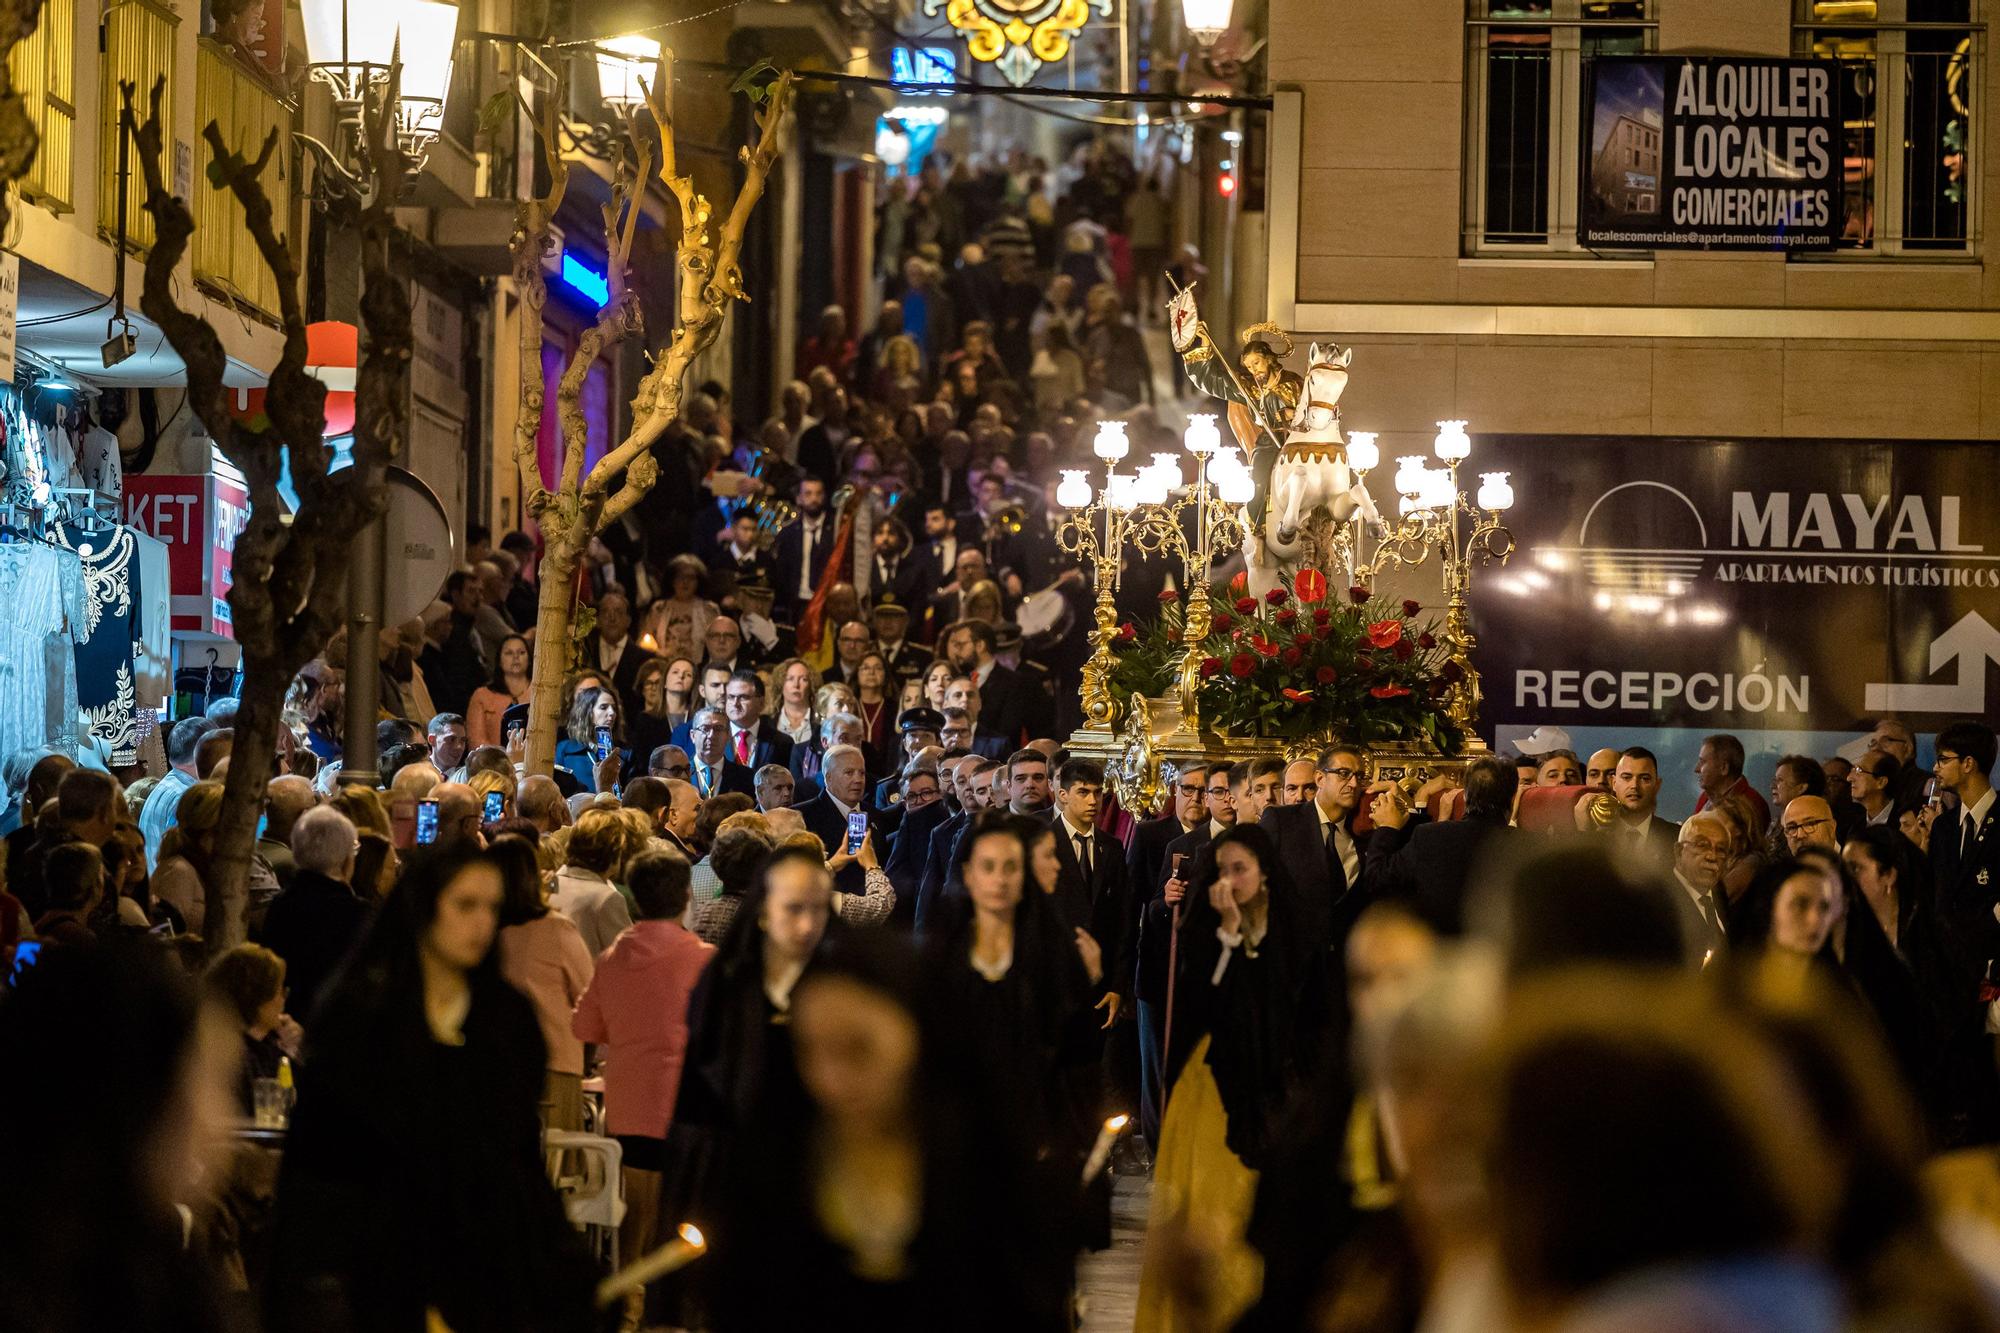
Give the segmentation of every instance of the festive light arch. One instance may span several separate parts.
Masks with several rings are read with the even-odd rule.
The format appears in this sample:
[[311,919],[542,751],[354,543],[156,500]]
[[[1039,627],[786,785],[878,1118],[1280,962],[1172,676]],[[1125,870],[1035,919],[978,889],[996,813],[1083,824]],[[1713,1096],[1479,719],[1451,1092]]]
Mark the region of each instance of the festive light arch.
[[964,36],[970,56],[980,62],[993,64],[1007,81],[1017,86],[1026,86],[1043,64],[1059,61],[1068,55],[1073,35],[1086,25],[1093,9],[1107,18],[1111,13],[1111,0],[925,0],[925,15],[934,18],[942,7],[948,22]]

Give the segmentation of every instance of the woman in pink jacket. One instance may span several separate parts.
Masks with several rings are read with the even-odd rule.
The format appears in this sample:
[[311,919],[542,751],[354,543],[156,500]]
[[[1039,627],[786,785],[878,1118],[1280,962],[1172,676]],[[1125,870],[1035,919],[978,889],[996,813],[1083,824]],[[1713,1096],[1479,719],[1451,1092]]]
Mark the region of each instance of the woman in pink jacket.
[[626,885],[637,906],[637,919],[599,956],[593,980],[578,1001],[571,1023],[575,1038],[604,1047],[605,1110],[609,1133],[621,1143],[627,1206],[620,1237],[622,1254],[638,1257],[656,1245],[665,1135],[672,1119],[688,1040],[687,1012],[690,995],[715,950],[679,924],[689,902],[690,865],[675,853],[652,849],[636,856],[626,865]]

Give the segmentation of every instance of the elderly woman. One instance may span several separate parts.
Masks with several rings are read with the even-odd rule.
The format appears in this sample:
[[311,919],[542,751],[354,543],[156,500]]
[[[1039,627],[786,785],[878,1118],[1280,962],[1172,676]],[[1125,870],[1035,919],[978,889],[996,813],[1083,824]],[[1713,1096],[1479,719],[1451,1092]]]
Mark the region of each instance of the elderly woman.
[[700,594],[707,572],[702,562],[689,554],[674,556],[666,565],[665,579],[669,592],[655,601],[642,618],[639,630],[641,647],[649,634],[653,640],[650,650],[664,655],[693,657],[703,640],[709,624],[720,612],[715,603]]

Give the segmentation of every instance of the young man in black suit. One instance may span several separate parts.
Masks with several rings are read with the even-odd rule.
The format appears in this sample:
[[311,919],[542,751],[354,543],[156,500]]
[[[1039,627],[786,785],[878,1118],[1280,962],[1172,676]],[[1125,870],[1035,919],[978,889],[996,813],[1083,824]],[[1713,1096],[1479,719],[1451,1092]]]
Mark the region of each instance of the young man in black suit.
[[1941,811],[1930,829],[1928,849],[1936,898],[1946,922],[1957,934],[1971,962],[1979,965],[2000,957],[2000,922],[1995,919],[1996,904],[2000,904],[2000,821],[1996,821],[1995,789],[1990,776],[1997,754],[1994,730],[1976,722],[1964,721],[1949,725],[1936,736],[1934,772],[1939,787],[1958,797],[1957,811]]
[[932,590],[926,583],[926,562],[912,552],[912,538],[906,526],[898,518],[890,517],[876,527],[873,534],[873,566],[868,600],[874,607],[889,601],[906,608],[920,605]]
[[800,479],[795,493],[798,519],[779,533],[775,553],[776,581],[776,608],[787,623],[795,623],[796,614],[810,602],[822,578],[835,541],[835,528],[826,509],[827,487],[820,478],[808,475]]
[[1108,1029],[1131,1004],[1135,945],[1122,850],[1116,838],[1096,827],[1105,782],[1102,766],[1091,760],[1072,758],[1058,768],[1051,822],[1056,832],[1055,847],[1060,867],[1056,903],[1068,925],[1088,931],[1100,947],[1103,971],[1102,994],[1096,1007],[1105,1011],[1104,1026]]
[[1379,793],[1370,811],[1376,832],[1370,837],[1365,872],[1374,897],[1400,899],[1436,932],[1449,937],[1463,934],[1463,904],[1472,872],[1519,834],[1508,822],[1518,782],[1517,769],[1491,756],[1471,760],[1465,771],[1465,813],[1463,819],[1431,821],[1422,809],[1424,790],[1413,811],[1394,790]]
[[745,668],[733,672],[725,689],[725,709],[731,726],[727,747],[729,758],[755,771],[767,764],[789,765],[794,742],[779,730],[764,714],[766,688],[763,679],[756,671]]
[[1655,812],[1660,786],[1657,758],[1649,749],[1635,746],[1622,752],[1612,777],[1611,794],[1617,807],[1610,828],[1611,836],[1628,838],[1664,868],[1672,863],[1678,838],[1678,825],[1656,816]]

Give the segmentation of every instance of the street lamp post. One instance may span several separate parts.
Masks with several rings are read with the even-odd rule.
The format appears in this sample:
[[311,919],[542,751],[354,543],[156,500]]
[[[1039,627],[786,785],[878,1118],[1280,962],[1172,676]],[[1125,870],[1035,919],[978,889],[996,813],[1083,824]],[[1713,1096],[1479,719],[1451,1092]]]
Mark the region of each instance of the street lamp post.
[[[1086,728],[1110,731],[1116,711],[1108,680],[1114,664],[1110,646],[1117,634],[1115,592],[1120,573],[1120,550],[1124,537],[1124,520],[1137,503],[1133,475],[1117,473],[1116,466],[1129,451],[1124,422],[1110,421],[1100,423],[1092,450],[1107,466],[1105,485],[1094,498],[1084,470],[1065,470],[1055,499],[1068,513],[1057,532],[1058,544],[1065,553],[1092,562],[1097,594],[1091,638],[1094,651],[1083,667],[1082,698]],[[1102,515],[1104,533],[1100,539],[1096,520]]]
[[[1395,486],[1400,494],[1398,523],[1383,535],[1374,560],[1356,571],[1360,582],[1368,585],[1385,567],[1420,567],[1434,548],[1439,555],[1446,612],[1443,642],[1460,674],[1445,693],[1445,711],[1473,749],[1481,744],[1473,731],[1482,699],[1479,675],[1471,660],[1476,641],[1469,619],[1470,574],[1474,558],[1503,564],[1514,549],[1514,539],[1499,517],[1515,503],[1507,472],[1484,473],[1477,495],[1469,498],[1459,487],[1458,469],[1472,451],[1464,420],[1440,421],[1433,450],[1446,466],[1430,469],[1419,454],[1400,457]],[[1470,529],[1461,529],[1461,518],[1470,521]]]

